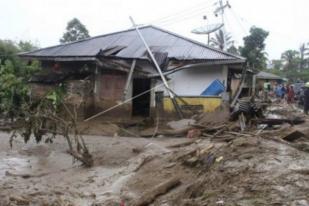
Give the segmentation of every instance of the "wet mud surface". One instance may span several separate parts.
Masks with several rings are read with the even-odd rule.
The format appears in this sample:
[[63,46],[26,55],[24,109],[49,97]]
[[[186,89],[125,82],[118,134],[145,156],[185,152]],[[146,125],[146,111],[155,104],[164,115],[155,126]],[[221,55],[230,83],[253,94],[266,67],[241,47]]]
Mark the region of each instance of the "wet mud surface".
[[[64,140],[60,137],[52,144],[38,144],[31,142],[25,145],[21,139],[15,139],[13,149],[9,148],[9,134],[0,132],[0,205],[43,205],[64,206],[68,205],[79,206],[99,206],[103,205],[110,206],[121,205],[130,206],[162,182],[177,177],[181,183],[176,187],[156,197],[149,205],[161,206],[238,205],[242,206],[269,205],[283,205],[304,206],[309,205],[309,152],[305,149],[309,142],[308,138],[302,138],[295,142],[286,142],[279,138],[283,134],[283,130],[278,129],[273,131],[267,131],[261,135],[237,136],[230,141],[214,141],[207,138],[198,138],[194,143],[179,147],[168,147],[174,144],[191,141],[187,138],[138,138],[86,136],[85,140],[94,158],[94,166],[90,168],[83,168],[79,162],[73,162],[73,158],[66,153],[67,147]],[[295,127],[289,126],[286,130],[298,128],[305,130],[309,125],[308,121],[303,124]]]

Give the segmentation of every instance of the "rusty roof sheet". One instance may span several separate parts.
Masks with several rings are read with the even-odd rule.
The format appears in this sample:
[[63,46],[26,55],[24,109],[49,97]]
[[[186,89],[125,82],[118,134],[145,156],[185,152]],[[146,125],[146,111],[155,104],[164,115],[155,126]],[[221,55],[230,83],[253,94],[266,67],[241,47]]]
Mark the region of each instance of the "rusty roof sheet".
[[[84,40],[74,42],[41,49],[30,52],[20,54],[21,57],[42,58],[52,58],[81,57],[94,57],[107,53],[109,57],[135,59],[147,59],[147,53],[145,48],[135,29],[131,29],[123,31],[103,35],[89,38]],[[167,53],[169,59],[186,60],[236,60],[237,62],[246,60],[242,57],[225,52],[196,41],[162,29],[155,26],[150,25],[141,27],[139,28],[146,41],[153,52],[158,52]],[[115,53],[109,52],[115,49]]]

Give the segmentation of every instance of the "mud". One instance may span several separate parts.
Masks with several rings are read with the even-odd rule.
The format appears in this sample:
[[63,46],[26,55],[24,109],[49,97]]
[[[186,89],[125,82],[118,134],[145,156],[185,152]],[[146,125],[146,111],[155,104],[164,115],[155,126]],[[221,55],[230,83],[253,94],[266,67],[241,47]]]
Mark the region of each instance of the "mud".
[[[152,138],[148,139],[120,137],[85,136],[86,143],[94,157],[94,168],[84,168],[77,162],[73,162],[72,158],[66,153],[67,147],[63,139],[58,137],[53,144],[36,144],[32,142],[25,145],[20,139],[15,140],[13,149],[9,149],[9,134],[0,133],[0,205],[43,205],[64,206],[69,205],[84,206],[95,206],[134,205],[133,202],[143,196],[155,186],[175,176],[180,178],[181,184],[170,191],[156,198],[151,205],[177,206],[222,205],[239,205],[243,206],[268,205],[309,205],[309,150],[303,149],[309,142],[309,138],[303,138],[294,143],[286,142],[279,137],[283,131],[279,129],[258,135],[243,137],[235,137],[229,142],[214,140],[207,138],[197,139],[193,144],[171,149],[170,145],[188,141],[188,138]],[[296,127],[305,130],[309,125],[308,120],[305,124]],[[273,115],[289,115],[276,112],[272,111]],[[309,131],[305,134],[309,137]]]
[[[136,138],[87,136],[86,139],[88,146],[95,158],[95,166],[91,168],[84,168],[80,166],[78,162],[74,163],[72,159],[66,152],[67,148],[64,140],[58,138],[55,143],[46,145],[32,142],[25,145],[20,141],[14,143],[13,149],[10,149],[8,144],[9,134],[1,133],[0,146],[1,150],[0,157],[0,183],[2,186],[0,189],[0,205],[19,205],[18,201],[9,201],[17,197],[22,199],[29,205],[92,205],[96,203],[102,203],[106,204],[110,201],[120,203],[122,192],[126,183],[134,174],[136,169],[145,157],[159,155],[169,152],[164,146],[178,141],[183,141],[182,139],[178,140],[167,139],[151,140]],[[130,193],[129,189],[125,192],[126,196],[135,197],[136,194]],[[136,153],[134,149],[139,148],[142,153]],[[31,177],[23,178],[23,176],[31,174]]]

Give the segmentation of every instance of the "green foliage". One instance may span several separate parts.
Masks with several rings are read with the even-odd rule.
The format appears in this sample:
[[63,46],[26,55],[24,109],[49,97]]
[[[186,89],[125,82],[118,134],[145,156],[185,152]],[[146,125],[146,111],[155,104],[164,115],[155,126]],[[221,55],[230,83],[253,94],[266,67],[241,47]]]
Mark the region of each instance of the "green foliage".
[[233,45],[231,46],[227,49],[227,52],[237,55],[240,55],[239,50]]
[[300,58],[300,62],[299,67],[300,65],[300,70],[306,69],[305,68],[307,65],[308,67],[308,60],[307,58],[308,54],[307,50],[308,52],[308,48],[307,48],[305,43],[302,43],[299,49]]
[[32,74],[39,70],[39,66],[38,62],[33,62],[29,65],[22,64],[20,63],[22,69],[16,69],[16,68],[11,60],[6,60],[4,64],[0,66],[0,83],[1,81],[0,88],[0,113],[4,113],[6,116],[13,117],[19,109],[20,110],[25,102],[29,101],[29,88],[27,83]]
[[274,69],[277,70],[281,70],[283,67],[283,62],[280,58],[280,60],[272,60],[272,64]]
[[[20,110],[25,102],[29,101],[29,88],[27,83],[33,74],[38,71],[40,67],[39,62],[35,61],[29,62],[25,62],[19,59],[17,55],[18,52],[22,51],[18,45],[12,41],[8,40],[0,40],[0,83],[0,114],[4,115],[8,117],[14,117],[19,109]],[[29,41],[26,45],[32,45]]]
[[63,84],[60,84],[60,85],[46,95],[46,99],[50,101],[53,106],[55,110],[58,110],[61,104],[63,104],[65,92],[65,88]]
[[266,63],[267,59],[265,51],[265,41],[267,37],[270,33],[260,28],[254,27],[253,26],[250,30],[250,35],[245,37],[244,38],[244,47],[240,47],[240,52],[242,56],[246,58],[249,65],[250,66],[256,69],[261,70],[266,67]]
[[226,32],[225,33],[222,29],[220,30],[215,34],[215,38],[211,38],[211,45],[220,49],[221,50],[226,50],[226,48],[229,48],[232,44],[233,43],[231,34],[230,34]]
[[299,71],[295,71],[295,69],[286,70],[278,69],[273,69],[266,72],[268,72],[273,73],[282,77],[289,79],[289,81],[293,82],[300,81],[300,80],[303,81],[308,82],[309,80],[309,69],[307,69]]
[[283,53],[282,52],[281,59],[285,62],[284,69],[287,70],[294,70],[294,71],[298,69],[299,68],[300,60],[300,55],[298,51],[294,50],[288,50]]
[[19,41],[18,44],[19,50],[23,52],[27,52],[32,51],[40,48],[35,44],[30,41]]
[[13,63],[15,63],[17,59],[16,55],[19,51],[19,49],[13,41],[9,40],[0,40],[0,63],[1,65],[5,64],[6,59],[7,60],[9,60]]
[[66,29],[66,32],[64,33],[62,38],[60,39],[60,43],[67,43],[75,41],[84,39],[90,37],[89,33],[85,25],[84,25],[76,18],[75,18],[68,22]]

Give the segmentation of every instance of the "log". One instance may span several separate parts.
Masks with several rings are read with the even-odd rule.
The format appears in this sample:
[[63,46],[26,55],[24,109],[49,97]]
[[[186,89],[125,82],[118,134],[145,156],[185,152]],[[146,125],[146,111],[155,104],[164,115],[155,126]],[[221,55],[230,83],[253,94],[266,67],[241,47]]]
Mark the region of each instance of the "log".
[[226,133],[237,136],[251,137],[254,135],[242,133],[236,132],[227,131]]
[[139,163],[133,171],[136,172],[144,165],[149,162],[153,160],[156,156],[150,155],[148,156],[143,157]]
[[299,124],[301,124],[305,122],[305,121],[306,120],[297,118],[295,119],[260,119],[252,120],[253,123],[258,124],[266,124],[271,126],[274,125],[280,125],[286,123],[288,123],[292,125]]
[[200,148],[195,148],[193,149],[188,151],[183,154],[180,155],[175,159],[179,160],[183,159],[185,157],[190,156],[194,154],[198,154],[197,153],[199,149]]
[[6,171],[5,174],[7,176],[17,177],[21,177],[25,179],[35,177],[42,177],[48,175],[49,173],[33,174],[15,174],[8,171]]
[[89,154],[85,154],[87,153],[80,154],[77,152],[72,150],[68,150],[67,153],[71,155],[73,157],[81,162],[87,167],[92,167],[93,165],[93,160],[91,155]]
[[189,141],[188,141],[175,144],[167,146],[167,148],[176,148],[188,146],[196,142],[194,141],[196,140],[191,141],[193,140]]
[[133,205],[138,206],[145,206],[155,201],[158,196],[165,194],[172,189],[181,184],[180,178],[178,177],[174,177],[156,186],[152,189],[148,191],[145,192]]

